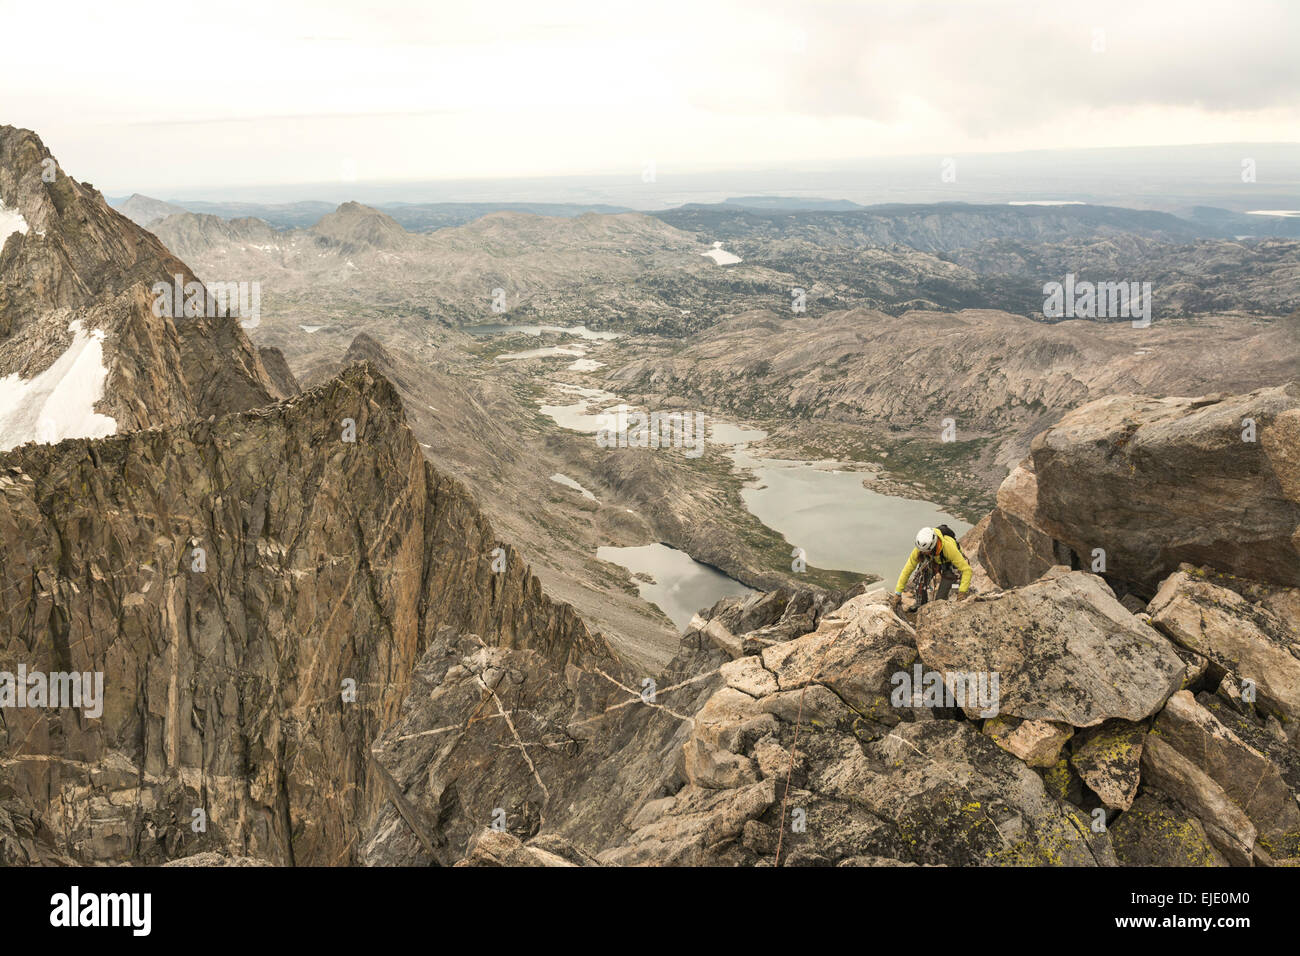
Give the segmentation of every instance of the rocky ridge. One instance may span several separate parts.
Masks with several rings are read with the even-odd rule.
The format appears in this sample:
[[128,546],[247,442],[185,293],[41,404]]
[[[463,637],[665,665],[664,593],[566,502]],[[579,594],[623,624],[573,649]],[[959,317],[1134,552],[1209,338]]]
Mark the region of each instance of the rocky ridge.
[[[98,192],[65,176],[33,133],[0,129],[0,202],[18,207],[29,230],[8,237],[0,258],[0,356],[26,380],[58,351],[60,327],[78,319],[103,335],[109,382],[100,407],[118,416],[114,436],[20,444],[0,456],[0,794],[0,861],[8,863],[149,863],[229,857],[289,864],[355,863],[362,826],[391,796],[388,777],[369,750],[398,714],[417,660],[441,627],[472,631],[500,648],[529,653],[560,674],[580,666],[627,680],[623,662],[568,606],[550,601],[516,549],[499,540],[466,488],[425,461],[395,388],[365,360],[303,393],[278,351],[254,350],[235,318],[166,320],[152,310],[150,283],[195,276],[152,237],[107,207]],[[14,700],[14,674],[88,675],[86,698]]]
[[[1116,580],[1123,602],[1104,576],[1056,564],[1005,590],[990,584],[973,602],[937,604],[896,615],[880,593],[819,596],[783,590],[724,602],[696,617],[667,673],[625,685],[603,709],[559,686],[536,658],[483,646],[474,636],[444,630],[419,664],[421,686],[377,749],[408,804],[405,819],[387,807],[367,834],[365,862],[535,866],[655,864],[792,865],[1276,865],[1300,859],[1300,756],[1295,743],[1298,590],[1188,565],[1167,574],[1150,606]],[[504,710],[524,720],[482,719],[481,680],[509,689]],[[1215,428],[1184,406],[1178,420],[1203,447]],[[1133,481],[1159,480],[1159,462],[1143,458]],[[1255,469],[1253,494],[1265,493],[1270,478]],[[1075,453],[1095,445],[1080,432]],[[968,541],[980,555],[978,528]]]
[[69,177],[33,132],[3,125],[0,129],[0,205],[17,209],[29,227],[6,237],[0,250],[0,375],[31,379],[49,367],[72,343],[71,323],[103,334],[107,378],[97,410],[113,418],[121,431],[165,425],[258,406],[282,397],[236,318],[198,316],[173,319],[155,314],[154,285],[197,282],[193,273],[152,235],[109,207],[98,191]]
[[[517,553],[498,542],[465,488],[428,465],[406,426],[397,392],[363,364],[292,400],[254,411],[103,439],[23,446],[4,457],[0,480],[1,669],[104,673],[104,712],[97,721],[74,709],[6,711],[0,762],[0,788],[28,819],[40,819],[39,839],[9,836],[5,859],[154,862],[209,849],[289,863],[340,864],[355,859],[358,825],[387,798],[367,748],[397,717],[415,663],[440,625],[472,630],[500,647],[533,654],[559,673],[580,662],[618,675],[619,663],[568,607],[549,602]],[[205,835],[192,834],[189,824],[197,808],[211,821]],[[355,441],[344,440],[348,419],[355,423]]]
[[1060,560],[1077,567],[1103,560],[1105,575],[1148,599],[1162,580],[1185,562],[1213,567],[1258,582],[1294,587],[1300,583],[1300,386],[1294,383],[1235,396],[1213,395],[1196,398],[1152,398],[1124,395],[1100,399],[1072,411],[1032,441],[1029,455],[999,489],[998,505],[978,539],[980,560],[994,581],[1003,586],[1021,586]]

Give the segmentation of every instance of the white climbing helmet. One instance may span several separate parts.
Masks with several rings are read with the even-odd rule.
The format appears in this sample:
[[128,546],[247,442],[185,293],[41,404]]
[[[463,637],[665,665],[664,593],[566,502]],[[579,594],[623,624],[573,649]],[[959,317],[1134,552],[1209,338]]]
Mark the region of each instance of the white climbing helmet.
[[935,553],[936,548],[939,538],[934,529],[926,527],[919,530],[915,539],[915,547],[923,554],[931,555]]

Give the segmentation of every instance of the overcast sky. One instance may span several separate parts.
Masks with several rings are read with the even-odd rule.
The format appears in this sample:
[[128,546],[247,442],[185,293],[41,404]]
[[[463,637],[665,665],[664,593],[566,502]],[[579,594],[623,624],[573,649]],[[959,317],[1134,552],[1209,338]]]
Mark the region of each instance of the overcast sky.
[[626,172],[637,177],[648,160],[662,172],[889,155],[961,153],[1066,147],[1298,140],[1300,135],[1300,3],[1283,0],[1184,0],[872,2],[868,0],[366,0],[362,2],[113,0],[85,3],[0,0],[0,122],[34,128],[71,172],[109,193],[184,187],[364,180],[401,180]]

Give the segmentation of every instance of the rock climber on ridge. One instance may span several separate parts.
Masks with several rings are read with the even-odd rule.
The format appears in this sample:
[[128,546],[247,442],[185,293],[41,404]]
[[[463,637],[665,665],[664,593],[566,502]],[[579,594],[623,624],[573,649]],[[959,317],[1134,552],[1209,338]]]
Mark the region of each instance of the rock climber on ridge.
[[891,607],[898,608],[909,577],[922,561],[930,562],[939,579],[933,599],[947,600],[952,584],[960,578],[958,601],[968,597],[972,574],[972,569],[962,553],[953,531],[946,524],[935,528],[925,527],[919,530],[915,539],[915,545],[901,573],[890,601]]

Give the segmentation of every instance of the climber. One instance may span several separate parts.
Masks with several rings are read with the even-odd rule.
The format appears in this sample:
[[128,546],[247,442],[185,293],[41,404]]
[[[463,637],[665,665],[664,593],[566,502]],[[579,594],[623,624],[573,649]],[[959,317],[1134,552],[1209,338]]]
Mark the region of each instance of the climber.
[[957,542],[955,533],[945,524],[935,528],[926,527],[919,530],[915,539],[915,545],[902,571],[890,601],[891,607],[897,608],[901,602],[902,594],[913,571],[922,560],[933,562],[939,573],[939,583],[934,599],[941,600],[947,599],[953,582],[959,579],[958,600],[965,600],[969,595],[972,571]]

